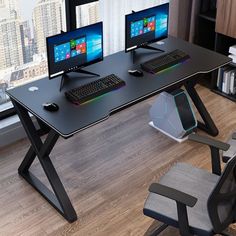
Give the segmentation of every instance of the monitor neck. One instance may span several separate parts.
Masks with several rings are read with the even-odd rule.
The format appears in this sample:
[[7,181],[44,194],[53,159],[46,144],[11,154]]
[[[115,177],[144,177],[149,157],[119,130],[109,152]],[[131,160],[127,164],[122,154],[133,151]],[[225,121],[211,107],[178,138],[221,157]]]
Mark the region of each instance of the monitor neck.
[[[61,91],[64,85],[69,79],[68,73],[64,73],[61,78],[60,88],[59,91]],[[81,69],[77,69],[70,72],[81,73],[95,76],[99,76],[101,75],[91,72]]]
[[[160,53],[165,52],[165,51],[148,45],[141,45],[143,46],[139,47],[140,48],[151,50],[153,50]],[[134,65],[135,63],[135,58],[136,50],[139,48],[136,49],[131,51],[131,55],[133,63]]]

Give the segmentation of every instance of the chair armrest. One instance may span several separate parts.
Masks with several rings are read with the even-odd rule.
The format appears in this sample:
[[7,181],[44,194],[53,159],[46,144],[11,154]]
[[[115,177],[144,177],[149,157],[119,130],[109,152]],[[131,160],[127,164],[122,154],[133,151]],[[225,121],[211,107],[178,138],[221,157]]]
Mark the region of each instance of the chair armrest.
[[232,135],[232,139],[236,139],[236,133],[233,133]]
[[216,140],[206,136],[202,136],[195,133],[193,133],[188,136],[188,138],[189,140],[204,144],[205,144],[211,147],[214,147],[221,150],[226,151],[229,149],[230,145],[226,143]]
[[220,154],[219,150],[227,151],[230,147],[230,145],[226,143],[213,139],[209,137],[203,136],[193,133],[194,134],[190,134],[188,137],[189,140],[195,141],[199,143],[205,144],[209,146],[211,151],[211,159],[212,169],[212,173],[220,176],[221,174],[221,167]]
[[[231,156],[224,156],[227,154],[224,154],[223,158],[222,156],[222,160],[225,164],[226,163],[233,157]],[[232,140],[236,140],[236,132],[232,134],[231,139]],[[231,145],[232,145],[232,144],[231,143]]]
[[174,200],[179,203],[181,203],[187,206],[192,207],[196,204],[197,200],[198,199],[190,195],[175,189],[158,183],[152,183],[149,188],[149,191],[168,198]]
[[178,225],[180,233],[180,235],[191,235],[190,232],[188,218],[187,210],[187,206],[192,207],[196,204],[197,200],[198,199],[194,197],[181,191],[175,189],[158,183],[152,183],[149,188],[149,191],[160,195],[176,201],[178,220]]

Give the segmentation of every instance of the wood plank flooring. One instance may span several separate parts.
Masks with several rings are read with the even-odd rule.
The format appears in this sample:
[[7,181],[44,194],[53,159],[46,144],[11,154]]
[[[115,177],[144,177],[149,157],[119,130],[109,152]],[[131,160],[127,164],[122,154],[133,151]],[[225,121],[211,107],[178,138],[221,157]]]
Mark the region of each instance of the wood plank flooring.
[[[7,235],[47,235],[112,236],[130,236],[143,235],[153,221],[142,214],[143,204],[148,193],[147,189],[152,182],[156,181],[177,161],[187,162],[199,167],[210,170],[209,148],[189,141],[179,144],[148,126],[149,117],[148,111],[155,98],[151,98],[116,114],[112,116],[106,121],[90,128],[66,140],[60,138],[52,153],[51,158],[71,200],[79,218],[76,222],[69,224],[30,186],[17,174],[17,169],[28,148],[29,142],[25,139],[0,150],[0,236]],[[220,131],[218,139],[226,141],[228,137],[236,128],[236,104],[211,92],[206,88],[198,86],[199,93],[217,125]],[[46,178],[43,174],[37,161],[31,168],[34,173],[46,182]],[[179,235],[175,229],[171,228],[162,235]],[[233,227],[231,232],[235,233]]]

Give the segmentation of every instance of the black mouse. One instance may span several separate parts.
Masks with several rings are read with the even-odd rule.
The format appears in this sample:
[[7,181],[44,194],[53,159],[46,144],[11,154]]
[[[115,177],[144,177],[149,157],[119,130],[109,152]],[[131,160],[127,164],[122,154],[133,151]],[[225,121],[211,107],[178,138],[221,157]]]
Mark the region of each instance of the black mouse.
[[50,102],[42,104],[45,110],[50,111],[58,111],[59,110],[59,106],[55,103],[48,103]]
[[134,76],[139,77],[143,76],[143,72],[139,70],[135,69],[136,70],[128,70],[129,74],[133,75]]

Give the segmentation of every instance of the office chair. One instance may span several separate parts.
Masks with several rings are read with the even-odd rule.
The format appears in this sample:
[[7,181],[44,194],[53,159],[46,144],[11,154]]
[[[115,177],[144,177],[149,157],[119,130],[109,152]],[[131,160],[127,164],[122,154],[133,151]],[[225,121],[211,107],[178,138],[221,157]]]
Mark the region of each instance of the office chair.
[[236,156],[236,132],[234,133],[233,133],[231,137],[230,137],[228,141],[227,139],[227,143],[230,144],[230,148],[226,151],[223,151],[222,156],[223,163],[224,161],[225,163],[230,159],[235,156]]
[[229,235],[224,231],[231,223],[235,222],[236,214],[236,155],[228,160],[223,171],[221,171],[220,150],[226,151],[230,148],[229,144],[225,143],[195,134],[190,134],[188,139],[201,143],[206,144],[210,147],[211,153],[212,173],[206,171],[202,169],[197,168],[185,163],[178,163],[169,170],[161,179],[158,183],[152,183],[149,188],[149,194],[146,200],[143,211],[145,215],[164,223],[160,227],[154,230],[150,235],[158,235],[166,228],[170,225],[179,228],[180,235],[184,236],[195,235],[206,236],[218,234],[225,235]]

